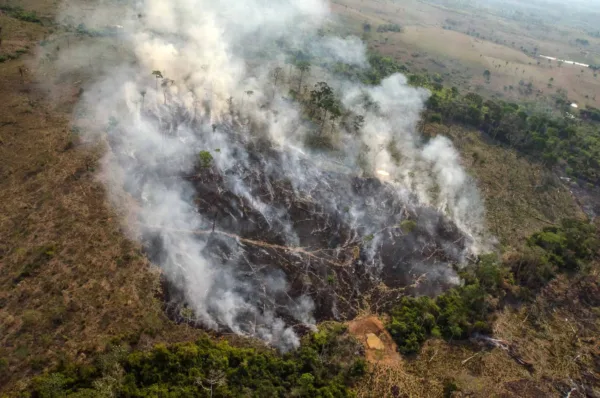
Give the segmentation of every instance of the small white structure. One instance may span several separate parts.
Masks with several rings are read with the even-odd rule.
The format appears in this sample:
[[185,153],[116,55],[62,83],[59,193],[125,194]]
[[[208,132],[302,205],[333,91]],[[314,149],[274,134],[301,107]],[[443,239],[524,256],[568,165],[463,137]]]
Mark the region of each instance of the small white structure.
[[578,108],[578,104],[574,103],[572,103],[571,106],[573,108]]

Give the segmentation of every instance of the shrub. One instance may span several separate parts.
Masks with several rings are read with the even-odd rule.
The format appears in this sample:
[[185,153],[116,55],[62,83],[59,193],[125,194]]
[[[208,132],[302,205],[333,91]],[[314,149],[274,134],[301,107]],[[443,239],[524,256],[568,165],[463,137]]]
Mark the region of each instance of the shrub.
[[428,117],[429,122],[434,123],[442,123],[442,118],[441,114],[437,113],[430,113]]
[[397,24],[382,24],[384,25],[379,25],[377,29],[377,32],[381,33],[390,32],[402,32],[402,30],[403,30],[401,26]]
[[17,275],[13,279],[13,283],[16,284],[20,283],[23,280],[34,275],[38,270],[40,268],[49,262],[55,254],[56,250],[56,245],[52,244],[48,244],[46,245],[40,246],[33,250],[33,251],[30,255],[30,259],[21,269]]
[[203,168],[210,168],[213,160],[213,156],[207,151],[201,151],[199,154],[200,167]]
[[492,293],[496,293],[504,283],[504,279],[507,274],[506,270],[501,267],[494,255],[481,257],[479,264],[471,266],[471,268],[461,273],[464,282],[464,286],[458,286],[451,289],[434,299],[427,297],[414,298],[410,297],[403,297],[399,304],[392,309],[389,322],[387,328],[398,346],[399,351],[404,354],[411,354],[419,351],[422,344],[428,337],[443,337],[447,339],[460,339],[468,337],[472,332],[487,332],[491,329],[490,322],[490,316],[494,308],[490,303],[489,297]]
[[404,220],[400,223],[400,229],[406,234],[407,234],[413,231],[417,226],[417,225],[416,221],[408,219]]
[[326,134],[312,133],[308,133],[305,139],[305,145],[310,148],[315,149],[322,150],[333,149],[333,144],[332,140],[330,136]]
[[506,291],[512,291],[509,285],[515,283],[521,286],[521,295],[525,295],[544,286],[561,271],[571,271],[579,270],[598,256],[597,250],[600,246],[596,228],[587,222],[569,219],[561,222],[560,226],[548,227],[528,238],[528,246],[520,252],[507,255],[501,264],[495,254],[480,256],[478,262],[469,266],[459,273],[464,285],[452,288],[434,299],[426,297],[414,298],[405,296],[390,312],[390,320],[387,327],[398,346],[400,352],[407,354],[418,352],[422,343],[429,337],[442,337],[448,339],[461,339],[469,337],[474,332],[490,332],[493,312],[498,304],[492,304],[504,296]]
[[351,397],[350,387],[366,373],[366,362],[361,358],[355,358],[361,344],[346,334],[345,327],[336,323],[323,326],[319,332],[305,336],[299,350],[283,355],[265,349],[233,347],[226,342],[216,342],[206,337],[201,338],[195,343],[184,343],[169,345],[160,344],[146,352],[139,351],[128,353],[121,349],[109,351],[96,360],[97,366],[92,368],[79,365],[63,365],[54,372],[37,378],[33,385],[33,396],[42,397],[74,396],[85,397],[99,396],[103,393],[119,396],[141,397],[146,396],[210,396],[210,389],[213,397],[255,396],[262,397],[294,396],[315,397]]
[[27,310],[23,312],[22,319],[22,330],[31,330],[37,327],[42,322],[43,318],[42,313],[38,311],[34,310]]
[[433,299],[426,297],[413,298],[404,296],[398,306],[391,311],[391,320],[387,327],[388,331],[397,344],[400,352],[404,354],[408,354],[418,352],[421,345],[431,333],[432,329],[436,326],[436,319],[439,314],[440,310]]
[[559,270],[570,271],[575,271],[581,268],[581,266],[596,256],[600,241],[598,238],[596,228],[592,225],[586,222],[572,219],[568,219],[562,221],[560,226],[545,227],[542,231],[531,236],[528,240],[528,244],[531,248],[536,246],[541,248],[545,251],[542,261],[546,261],[556,266]]
[[539,247],[526,247],[518,253],[514,253],[505,259],[504,263],[510,270],[516,284],[531,290],[536,290],[546,285],[549,281],[555,277],[557,268],[549,262],[545,255],[545,251]]

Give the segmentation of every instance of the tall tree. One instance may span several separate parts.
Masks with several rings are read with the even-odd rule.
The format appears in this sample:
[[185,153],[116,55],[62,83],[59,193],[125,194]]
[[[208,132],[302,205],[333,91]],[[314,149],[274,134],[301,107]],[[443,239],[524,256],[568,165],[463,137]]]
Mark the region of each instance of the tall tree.
[[310,63],[306,61],[302,61],[297,64],[297,68],[299,69],[300,73],[298,91],[299,95],[300,94],[302,85],[303,78],[305,73],[310,71]]
[[174,80],[168,79],[169,78],[164,78],[162,83],[161,84],[162,89],[163,88],[164,102],[165,106],[167,102],[167,91],[169,86],[173,84],[174,84]]
[[162,72],[158,70],[154,70],[153,72],[152,70],[152,75],[154,75],[156,79],[156,90],[158,90],[158,80],[163,78]]
[[283,70],[284,69],[280,67],[276,67],[273,73],[274,82],[273,85],[273,90],[272,99],[274,99],[276,92],[277,85],[280,77],[282,74]]
[[145,97],[146,94],[146,90],[145,89],[140,91],[140,94],[142,98],[141,106],[141,110],[143,110]]

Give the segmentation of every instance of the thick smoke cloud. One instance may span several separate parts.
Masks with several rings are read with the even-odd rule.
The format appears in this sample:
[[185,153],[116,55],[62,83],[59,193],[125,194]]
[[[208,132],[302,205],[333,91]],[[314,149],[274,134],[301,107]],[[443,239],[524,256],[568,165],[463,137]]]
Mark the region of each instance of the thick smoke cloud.
[[[467,254],[478,251],[484,242],[483,207],[475,187],[461,166],[459,157],[449,140],[438,136],[425,144],[415,129],[428,91],[409,87],[403,75],[393,75],[374,88],[327,75],[326,66],[339,62],[366,67],[366,47],[356,37],[338,38],[318,31],[332,20],[323,0],[234,0],[223,2],[204,0],[148,0],[132,3],[103,1],[94,11],[65,2],[61,22],[76,26],[81,23],[91,30],[112,27],[117,36],[63,49],[56,64],[63,73],[73,73],[88,67],[96,71],[93,83],[87,87],[77,111],[93,122],[90,132],[101,131],[109,146],[102,163],[102,176],[117,207],[127,209],[132,216],[126,218],[127,226],[137,238],[155,242],[152,259],[160,265],[170,282],[178,287],[197,320],[207,327],[256,336],[285,350],[299,345],[292,324],[314,325],[315,304],[308,293],[289,296],[291,282],[284,272],[251,270],[262,277],[259,284],[252,282],[236,269],[245,256],[239,248],[249,243],[235,235],[246,206],[282,237],[281,246],[299,247],[304,238],[291,220],[290,203],[275,203],[274,181],[288,181],[296,197],[307,198],[324,213],[340,215],[341,223],[354,228],[347,242],[369,237],[364,261],[375,279],[382,268],[379,252],[387,243],[383,233],[390,223],[402,221],[366,210],[382,205],[366,194],[359,197],[350,182],[332,180],[332,175],[374,175],[384,183],[385,199],[390,195],[410,209],[425,207],[439,210],[452,220],[467,238],[461,247],[445,241],[441,243],[447,255],[459,261]],[[335,161],[304,147],[304,138],[319,128],[306,121],[300,106],[286,97],[288,89],[296,86],[298,72],[287,64],[289,52],[282,49],[296,48],[322,61],[306,75],[306,86],[326,79],[335,88],[345,109],[365,117],[361,132],[349,131],[341,123]],[[214,229],[214,220],[198,211],[199,197],[194,183],[180,176],[195,174],[200,150],[212,152],[212,172],[225,177],[218,189],[229,191],[244,208],[232,204],[228,214],[233,242],[216,244],[211,234],[189,233]],[[270,154],[256,159],[260,149],[250,149],[254,138],[268,141]],[[454,284],[454,274],[444,263],[430,272]],[[439,236],[433,221],[425,226],[431,238]],[[281,84],[275,84],[273,72],[282,67]],[[159,70],[163,78],[150,74]],[[265,193],[257,194],[258,184]],[[216,259],[217,245],[222,252]],[[427,268],[421,262],[415,268]]]

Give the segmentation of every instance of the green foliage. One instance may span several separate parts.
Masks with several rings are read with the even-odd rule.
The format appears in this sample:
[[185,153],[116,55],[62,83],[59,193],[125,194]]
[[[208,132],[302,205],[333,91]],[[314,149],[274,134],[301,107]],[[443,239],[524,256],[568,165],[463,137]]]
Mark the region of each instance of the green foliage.
[[[499,142],[509,145],[549,166],[562,165],[565,170],[569,169],[571,175],[592,183],[600,183],[600,130],[595,122],[600,122],[600,112],[592,108],[580,110],[582,121],[559,117],[553,117],[544,113],[532,113],[517,104],[490,100],[483,102],[479,95],[472,93],[461,96],[445,88],[438,90],[434,89],[432,84],[422,82],[418,84],[432,89],[432,96],[427,100],[428,119],[432,121],[459,122],[480,129]],[[563,101],[560,106],[568,107],[567,101]]]
[[535,246],[525,248],[518,253],[510,257],[505,261],[505,265],[510,269],[516,284],[527,291],[534,291],[539,289],[544,286],[556,276],[556,267],[548,261],[544,250],[539,247]]
[[41,325],[39,325],[42,321],[43,317],[41,312],[34,310],[27,310],[23,312],[22,318],[22,330],[32,330]]
[[213,160],[213,157],[210,152],[206,151],[200,151],[199,155],[200,167],[203,168],[210,168]]
[[442,123],[442,118],[441,114],[437,113],[430,113],[428,116],[428,121],[431,123]]
[[443,394],[444,398],[450,398],[453,396],[454,392],[460,391],[455,381],[451,380],[446,380],[444,383],[444,387]]
[[29,259],[27,263],[23,266],[15,277],[14,276],[13,282],[15,285],[19,283],[25,279],[32,276],[36,273],[38,269],[48,263],[54,255],[56,251],[56,246],[53,244],[48,244],[46,245],[40,246],[32,251],[29,255]]
[[577,271],[596,256],[600,242],[598,238],[596,229],[593,225],[586,222],[572,219],[562,220],[561,225],[544,228],[543,231],[536,233],[528,239],[528,246],[537,246],[543,249],[545,253],[543,255],[541,261],[555,265],[560,271]]
[[407,73],[408,69],[403,65],[401,65],[391,58],[382,56],[378,54],[372,53],[369,56],[369,60],[370,68],[359,75],[359,79],[364,83],[369,84],[378,84],[387,77],[395,73]]
[[329,150],[334,148],[331,136],[318,133],[310,133],[306,135],[304,142],[305,145],[309,148],[320,150]]
[[417,223],[414,220],[406,219],[400,223],[400,227],[403,232],[407,234],[411,232],[417,227]]
[[402,30],[403,30],[401,26],[397,24],[382,24],[384,25],[379,25],[377,29],[377,32],[381,33],[388,32],[402,32]]
[[0,63],[2,63],[11,60],[16,59],[22,54],[26,52],[28,50],[23,49],[19,49],[14,53],[0,55]]
[[41,398],[56,398],[65,396],[64,391],[64,387],[74,380],[69,379],[64,375],[60,373],[55,373],[42,377],[41,377],[34,380],[34,386],[35,396]]
[[206,337],[200,339],[195,343],[186,343],[170,345],[159,344],[147,352],[138,351],[129,353],[121,348],[111,350],[97,359],[94,367],[78,365],[61,365],[57,371],[35,378],[33,385],[33,397],[66,397],[118,396],[137,397],[161,396],[178,397],[240,397],[245,396],[268,397],[351,397],[350,387],[366,372],[365,360],[355,357],[360,344],[346,334],[343,325],[333,324],[323,326],[319,332],[305,336],[300,347],[297,351],[282,355],[266,349],[232,347],[226,342],[216,342]]
[[390,313],[391,319],[387,327],[398,346],[400,353],[409,354],[418,352],[423,342],[429,337],[442,337],[448,339],[460,339],[468,337],[471,333],[489,331],[492,312],[494,308],[490,301],[491,295],[499,295],[501,286],[508,275],[507,270],[502,268],[494,255],[481,256],[479,263],[462,272],[461,276],[464,281],[463,286],[456,286],[435,298],[423,297],[403,297],[399,304],[393,308]]
[[17,19],[28,22],[37,23],[41,23],[41,21],[34,11],[26,11],[19,7],[14,7],[5,5],[0,6],[0,10],[6,12],[10,16]]
[[560,226],[548,227],[530,237],[527,242],[527,246],[518,253],[513,253],[505,259],[505,265],[510,271],[515,282],[519,287],[518,294],[521,299],[530,299],[534,297],[535,293],[545,286],[561,272],[585,272],[587,265],[598,257],[599,242],[597,229],[592,225],[583,221],[567,219],[561,222]]
[[[570,171],[569,175],[582,179],[593,184],[600,184],[600,129],[597,125],[600,121],[600,110],[590,107],[580,110],[581,120],[562,117],[570,109],[570,102],[564,94],[556,96],[556,107],[561,116],[553,116],[547,113],[531,112],[523,106],[499,100],[484,100],[477,94],[471,93],[461,96],[456,88],[446,88],[441,85],[438,76],[425,74],[410,74],[408,69],[391,58],[374,53],[369,53],[370,68],[363,69],[340,63],[333,68],[333,73],[342,75],[346,78],[359,81],[365,84],[378,84],[387,77],[395,73],[407,74],[409,84],[430,89],[431,95],[427,102],[428,113],[424,116],[431,122],[450,122],[461,123],[480,129],[493,139],[510,146],[550,167],[558,165]],[[533,86],[524,82],[517,88],[527,95],[533,93]],[[488,82],[491,78],[491,71],[487,70],[483,74]]]
[[491,77],[491,73],[490,71],[486,69],[483,73],[483,75],[487,82],[489,82]]
[[421,345],[431,333],[433,329],[437,327],[436,320],[440,310],[435,301],[428,297],[421,297],[417,298],[407,297],[403,297],[398,306],[391,311],[391,320],[387,326],[388,330],[398,346],[399,351],[404,354],[408,354],[418,352]]
[[597,257],[600,244],[596,227],[584,221],[568,219],[561,222],[560,226],[548,227],[528,238],[528,246],[518,254],[510,256],[501,264],[495,254],[480,256],[477,264],[471,265],[459,273],[464,285],[452,288],[434,299],[427,297],[404,297],[390,312],[391,319],[387,327],[402,353],[407,354],[418,352],[422,343],[429,337],[443,337],[447,339],[460,339],[468,337],[472,332],[489,332],[491,319],[496,306],[493,302],[504,297],[511,284],[515,283],[521,287],[521,293],[530,293],[544,286],[560,272],[580,270]]

